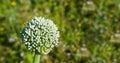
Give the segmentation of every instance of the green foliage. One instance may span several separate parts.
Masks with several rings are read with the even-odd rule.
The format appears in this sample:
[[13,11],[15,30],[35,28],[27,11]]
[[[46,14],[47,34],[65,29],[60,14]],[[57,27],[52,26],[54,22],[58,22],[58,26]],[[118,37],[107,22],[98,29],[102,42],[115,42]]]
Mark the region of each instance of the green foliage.
[[120,63],[120,17],[119,19],[120,11],[120,4],[119,0],[114,0],[116,1],[110,0],[95,0],[91,1],[83,0],[0,0],[0,63],[31,63],[33,59],[32,60],[33,57],[29,50],[27,51],[24,45],[21,41],[21,37],[20,32],[24,26],[26,22],[30,20],[35,16],[40,16],[47,17],[53,20],[59,28],[61,36],[60,39],[60,45],[52,50],[48,55],[43,55],[41,58],[41,63],[116,63]]

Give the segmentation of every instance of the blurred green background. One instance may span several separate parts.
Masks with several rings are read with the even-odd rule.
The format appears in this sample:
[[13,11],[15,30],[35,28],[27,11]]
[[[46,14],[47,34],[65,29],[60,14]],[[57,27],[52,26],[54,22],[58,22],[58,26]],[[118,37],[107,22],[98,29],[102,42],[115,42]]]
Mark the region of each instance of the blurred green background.
[[26,22],[30,21],[34,16],[42,16],[50,19],[54,21],[58,27],[60,31],[61,36],[60,38],[60,42],[59,46],[54,48],[48,55],[43,55],[40,62],[43,63],[120,63],[120,0],[0,0],[0,63],[32,63],[33,56],[31,52],[26,50],[25,46],[24,45],[21,40],[21,36],[20,33]]

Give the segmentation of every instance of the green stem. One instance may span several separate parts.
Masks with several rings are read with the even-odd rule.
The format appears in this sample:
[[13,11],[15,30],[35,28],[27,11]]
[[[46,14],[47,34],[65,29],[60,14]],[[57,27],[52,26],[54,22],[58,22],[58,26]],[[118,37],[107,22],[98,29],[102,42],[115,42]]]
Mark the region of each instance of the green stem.
[[40,59],[40,54],[38,53],[36,53],[34,54],[33,63],[39,63]]

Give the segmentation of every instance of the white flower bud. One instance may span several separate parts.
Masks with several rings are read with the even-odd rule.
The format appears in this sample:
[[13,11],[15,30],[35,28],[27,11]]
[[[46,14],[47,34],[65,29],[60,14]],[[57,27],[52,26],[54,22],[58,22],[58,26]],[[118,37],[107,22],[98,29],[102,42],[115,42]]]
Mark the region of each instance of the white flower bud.
[[58,29],[54,23],[52,23],[54,22],[48,19],[46,19],[42,17],[36,17],[34,18],[29,22],[27,24],[23,30],[22,31],[22,36],[23,42],[24,42],[27,49],[33,52],[37,51],[38,52],[44,54],[45,54],[49,53],[51,49],[59,43],[58,39],[59,41],[59,33]]

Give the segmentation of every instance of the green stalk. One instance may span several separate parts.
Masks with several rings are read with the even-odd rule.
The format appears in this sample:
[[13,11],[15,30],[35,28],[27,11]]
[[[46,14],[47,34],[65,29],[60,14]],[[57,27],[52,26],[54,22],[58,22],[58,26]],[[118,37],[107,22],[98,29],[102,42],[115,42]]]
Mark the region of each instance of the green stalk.
[[38,53],[36,53],[34,54],[33,63],[39,63],[40,59],[40,56],[42,56]]

